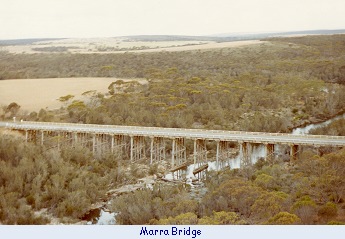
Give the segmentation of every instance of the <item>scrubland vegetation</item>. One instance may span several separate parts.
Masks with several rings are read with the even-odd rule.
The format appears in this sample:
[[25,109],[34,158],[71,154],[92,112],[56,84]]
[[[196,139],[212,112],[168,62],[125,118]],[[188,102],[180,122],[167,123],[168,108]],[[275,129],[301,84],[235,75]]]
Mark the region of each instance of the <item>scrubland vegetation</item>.
[[[111,188],[115,188],[121,185],[135,182],[138,177],[146,175],[137,171],[137,168],[130,166],[128,162],[117,158],[109,154],[95,160],[91,152],[87,149],[81,146],[66,147],[59,151],[56,149],[50,149],[31,143],[24,143],[22,138],[17,135],[13,135],[0,132],[0,222],[3,224],[42,224],[49,223],[51,218],[60,218],[60,222],[69,223],[74,223],[79,221],[82,216],[90,210],[93,204],[101,202],[106,199],[106,192]],[[43,209],[48,209],[49,215],[37,215],[33,212],[38,212]]]
[[228,171],[220,173],[211,173],[206,181],[206,185],[208,190],[201,200],[196,200],[190,197],[189,187],[161,188],[157,186],[152,190],[140,191],[117,198],[113,203],[113,208],[120,212],[117,217],[118,223],[127,224],[246,224],[345,224],[344,202],[345,194],[345,182],[342,175],[345,167],[345,149],[320,157],[315,155],[310,151],[305,151],[300,160],[293,167],[289,167],[285,164],[277,162],[273,165],[268,165],[265,161],[260,161],[254,165],[252,177],[248,178],[241,169]]
[[332,122],[328,125],[326,127],[322,127],[316,128],[311,131],[311,134],[318,135],[327,135],[344,136],[345,134],[345,119],[339,119]]
[[[73,100],[73,96],[62,96],[65,106],[57,112],[42,110],[25,115],[15,103],[3,107],[0,113],[2,120],[16,116],[29,120],[75,122],[104,124],[194,128],[275,132],[288,132],[296,126],[327,119],[345,110],[345,35],[268,39],[261,44],[237,48],[183,52],[167,52],[140,54],[131,53],[100,55],[56,54],[16,55],[0,52],[0,79],[66,77],[101,77],[146,78],[149,84],[118,81],[109,85],[109,93],[105,95],[92,91],[85,93],[89,100],[81,101]],[[113,209],[119,212],[117,222],[123,224],[343,224],[345,220],[345,183],[343,178],[345,167],[345,151],[324,150],[325,154],[319,157],[314,151],[305,149],[296,165],[288,165],[278,160],[272,166],[260,160],[249,172],[239,169],[209,174],[206,184],[207,193],[194,199],[189,192],[190,188],[186,186],[155,185],[154,190],[144,190],[120,196],[112,203]],[[61,152],[30,144],[24,144],[20,138],[3,134],[0,138],[0,224],[49,224],[49,217],[35,213],[45,208],[52,216],[60,218],[61,222],[74,223],[89,210],[92,204],[101,201],[107,190],[133,181],[140,176],[144,176],[124,160],[108,155],[96,161],[86,148],[65,148]],[[321,134],[344,135],[344,120],[339,120],[322,129],[317,129],[312,133]]]

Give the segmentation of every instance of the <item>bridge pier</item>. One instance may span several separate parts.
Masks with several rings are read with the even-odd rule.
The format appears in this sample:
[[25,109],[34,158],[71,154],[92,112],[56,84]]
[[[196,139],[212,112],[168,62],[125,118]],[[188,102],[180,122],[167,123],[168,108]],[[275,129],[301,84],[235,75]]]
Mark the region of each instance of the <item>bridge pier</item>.
[[217,140],[216,143],[217,143],[216,150],[216,167],[217,171],[227,166],[230,166],[230,160],[233,155],[233,153],[231,150],[231,145],[230,147],[231,142],[227,141],[221,141]]
[[44,140],[44,131],[41,131],[41,146],[43,146]]
[[56,142],[56,138],[54,137],[56,133],[51,131],[41,131],[41,143],[42,147],[44,144],[48,150],[49,149],[56,148],[57,147]]
[[99,157],[103,155],[104,153],[109,152],[110,152],[110,142],[109,135],[105,134],[92,134],[92,150],[94,157]]
[[60,136],[61,138],[60,133],[59,131],[57,134],[57,146],[59,152],[60,150]]
[[76,132],[74,132],[72,138],[72,145],[75,146],[78,144],[78,133]]
[[144,137],[142,136],[130,136],[130,158],[131,162],[138,161],[138,160],[146,158],[145,153],[145,146]]
[[81,143],[83,147],[87,147],[91,150],[92,135],[87,133],[81,133],[80,135],[79,133],[79,137],[78,141],[81,142]]
[[220,168],[220,164],[219,160],[220,154],[220,142],[218,139],[216,142],[216,166],[217,172]]
[[194,152],[193,156],[194,160],[194,168],[193,173],[194,175],[197,174],[199,179],[205,176],[205,169],[206,171],[208,167],[207,154],[208,153],[206,145],[206,140],[199,139],[195,139],[194,142]]
[[299,153],[299,147],[300,149],[299,145],[290,145],[290,162],[294,163],[298,159]]
[[115,140],[115,135],[112,135],[111,138],[111,144],[110,149],[111,147],[111,153],[114,154]]
[[48,149],[58,148],[56,149],[60,150],[60,132],[48,131],[41,131],[41,145],[46,145],[44,146]]
[[172,140],[171,167],[171,171],[173,175],[174,178],[175,176],[175,172],[177,172],[177,176],[178,178],[182,176],[182,172],[180,172],[178,171],[185,170],[188,165],[186,154],[186,151],[185,142],[184,138],[173,138]]
[[[124,152],[126,149],[127,144],[125,138],[125,136],[121,135],[111,135],[110,142],[110,150],[111,154],[115,155],[118,158],[123,158],[124,156]],[[134,140],[133,143],[134,145]]]
[[163,138],[159,137],[150,137],[151,141],[150,142],[150,164],[152,164],[154,162],[159,162],[163,160],[165,160],[165,143]]
[[103,134],[100,134],[96,135],[96,136],[98,156],[100,156],[104,154],[105,151],[106,153],[106,145],[108,144],[106,136],[108,135]]
[[251,144],[247,142],[241,142],[240,144],[240,148],[241,158],[240,167],[246,167],[251,165]]
[[273,144],[265,144],[266,148],[266,161],[270,163],[271,164],[273,163],[274,159],[274,149],[275,145]]
[[37,143],[37,139],[36,137],[37,135],[36,130],[26,130],[25,133],[25,141],[28,142],[34,142],[35,144]]
[[150,148],[150,164],[154,163],[153,162],[153,157],[154,143],[154,137],[150,137],[151,141]]
[[63,131],[63,135],[62,137],[63,139],[62,144],[64,145],[68,145],[68,144],[70,145],[73,141],[71,140],[73,140],[72,136],[72,132],[66,132],[68,131],[64,132]]
[[92,137],[92,151],[94,156],[95,156],[96,150],[96,134],[93,134]]

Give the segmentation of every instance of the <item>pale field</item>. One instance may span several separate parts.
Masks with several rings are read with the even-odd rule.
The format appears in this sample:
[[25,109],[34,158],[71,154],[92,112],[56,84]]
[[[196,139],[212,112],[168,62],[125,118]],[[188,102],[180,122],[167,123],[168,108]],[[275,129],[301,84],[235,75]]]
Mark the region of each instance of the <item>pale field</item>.
[[[64,47],[68,48],[65,52],[69,53],[96,54],[122,53],[129,52],[138,53],[143,52],[178,51],[203,50],[219,48],[236,47],[262,43],[262,41],[256,40],[225,42],[220,43],[209,41],[157,41],[153,42],[129,41],[124,41],[127,39],[119,38],[99,38],[95,39],[65,39],[53,41],[43,41],[34,43],[30,45],[0,46],[0,50],[15,54],[53,53],[46,51],[38,51],[33,49],[37,48],[58,47]],[[134,49],[143,47],[145,49]]]
[[76,96],[71,100],[83,99],[82,93],[92,90],[105,94],[108,92],[108,86],[113,82],[118,80],[129,81],[135,80],[142,84],[147,84],[146,79],[131,79],[109,78],[46,78],[44,79],[25,79],[3,80],[0,81],[0,105],[4,105],[6,106],[13,102],[15,102],[20,105],[22,110],[31,112],[32,111],[39,111],[41,108],[50,110],[59,108],[64,105],[58,100],[61,96],[65,96],[70,94]]
[[200,50],[204,50],[222,48],[229,48],[245,46],[263,43],[263,41],[255,40],[249,40],[247,41],[224,42],[219,43],[215,42],[209,42],[204,44],[196,45],[180,46],[174,47],[170,47],[155,49],[147,49],[143,50],[129,51],[130,52],[156,52],[165,51],[172,52],[183,51]]

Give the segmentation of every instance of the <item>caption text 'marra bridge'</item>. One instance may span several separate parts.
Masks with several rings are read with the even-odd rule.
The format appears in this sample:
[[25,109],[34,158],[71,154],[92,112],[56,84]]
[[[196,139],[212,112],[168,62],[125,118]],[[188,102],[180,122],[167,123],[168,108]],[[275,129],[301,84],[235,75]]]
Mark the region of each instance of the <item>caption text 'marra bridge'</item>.
[[146,227],[142,227],[140,232],[140,236],[171,236],[169,235],[176,236],[191,236],[191,238],[196,238],[196,237],[201,235],[201,230],[192,230],[190,227],[186,228],[180,229],[174,226],[174,227],[171,228],[171,230],[165,229],[149,229]]

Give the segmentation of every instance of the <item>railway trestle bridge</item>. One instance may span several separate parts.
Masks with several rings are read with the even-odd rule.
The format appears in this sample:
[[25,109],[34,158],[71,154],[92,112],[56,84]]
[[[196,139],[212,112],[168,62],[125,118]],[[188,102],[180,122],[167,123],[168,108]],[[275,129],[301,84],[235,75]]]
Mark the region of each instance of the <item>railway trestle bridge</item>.
[[208,167],[209,161],[214,161],[218,170],[225,167],[234,154],[234,147],[239,148],[240,156],[240,167],[245,167],[251,164],[252,145],[265,145],[265,160],[272,162],[275,156],[275,145],[284,145],[289,147],[290,161],[294,162],[298,157],[301,146],[324,147],[322,146],[345,147],[345,136],[298,135],[274,133],[251,132],[171,128],[126,126],[83,124],[21,121],[23,122],[0,122],[0,128],[19,131],[24,134],[26,142],[33,142],[50,147],[62,148],[66,145],[81,145],[90,149],[96,158],[105,153],[111,153],[122,158],[128,158],[132,163],[146,158],[151,164],[164,160],[170,162],[170,171],[179,178],[181,177],[189,165],[194,164],[193,174],[201,177]]

